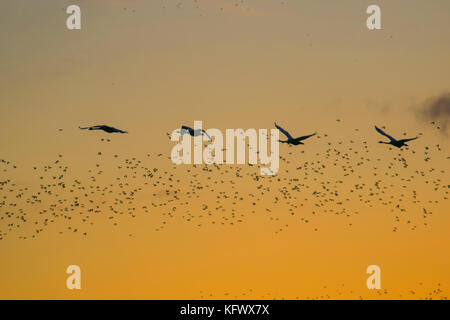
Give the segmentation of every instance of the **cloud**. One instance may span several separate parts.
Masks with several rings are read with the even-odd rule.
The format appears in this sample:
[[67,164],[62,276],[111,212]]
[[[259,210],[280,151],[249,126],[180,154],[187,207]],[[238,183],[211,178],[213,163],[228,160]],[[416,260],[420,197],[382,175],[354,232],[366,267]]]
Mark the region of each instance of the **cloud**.
[[422,120],[429,121],[433,121],[440,125],[443,133],[447,133],[450,128],[450,92],[446,92],[439,96],[430,98],[425,101],[417,111],[418,115]]

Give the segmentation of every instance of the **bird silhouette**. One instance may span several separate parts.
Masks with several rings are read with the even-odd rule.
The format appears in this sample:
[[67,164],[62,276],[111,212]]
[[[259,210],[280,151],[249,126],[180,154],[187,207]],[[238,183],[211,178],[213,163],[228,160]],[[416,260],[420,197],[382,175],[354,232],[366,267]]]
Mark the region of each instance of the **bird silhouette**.
[[279,126],[275,123],[275,127],[283,133],[287,138],[287,140],[279,140],[279,142],[284,143],[286,143],[294,145],[304,144],[302,141],[307,139],[317,134],[315,133],[314,133],[310,135],[303,136],[295,138],[294,138],[285,130]]
[[194,130],[193,128],[186,126],[183,125],[181,128],[181,134],[182,136],[187,133],[194,137],[197,136],[204,134],[211,140],[212,140],[210,136],[208,135],[206,131],[202,129],[198,129]]
[[97,126],[83,127],[79,127],[79,129],[86,130],[102,130],[108,133],[127,133],[129,132],[125,131],[109,126],[105,125],[95,125]]
[[398,148],[400,148],[403,146],[408,146],[406,143],[406,142],[417,139],[418,137],[411,138],[398,140],[389,135],[382,130],[376,126],[375,127],[376,131],[382,135],[387,137],[390,141],[389,142],[379,141],[379,143],[388,144],[392,145]]

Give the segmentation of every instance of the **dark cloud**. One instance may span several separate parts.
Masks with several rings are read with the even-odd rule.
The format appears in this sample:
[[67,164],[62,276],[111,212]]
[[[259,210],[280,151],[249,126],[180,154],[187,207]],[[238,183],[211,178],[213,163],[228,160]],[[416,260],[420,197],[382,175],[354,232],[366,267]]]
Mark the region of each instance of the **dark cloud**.
[[443,133],[448,133],[448,129],[450,129],[450,92],[447,92],[439,96],[427,99],[418,110],[419,115],[423,120],[436,122],[436,125],[440,126]]

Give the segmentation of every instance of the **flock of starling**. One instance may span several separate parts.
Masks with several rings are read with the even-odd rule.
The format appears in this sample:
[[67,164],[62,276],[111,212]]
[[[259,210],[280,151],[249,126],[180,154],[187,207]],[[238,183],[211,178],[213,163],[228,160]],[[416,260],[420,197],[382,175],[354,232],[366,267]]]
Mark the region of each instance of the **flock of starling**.
[[[0,158],[0,241],[15,234],[20,239],[36,238],[54,224],[58,234],[77,233],[85,237],[91,232],[95,232],[95,223],[105,221],[116,227],[125,219],[136,219],[143,215],[151,215],[157,219],[157,224],[149,226],[149,230],[162,231],[173,223],[184,222],[198,228],[209,226],[237,226],[251,216],[257,215],[266,218],[273,224],[275,234],[284,231],[293,223],[306,224],[315,231],[320,231],[320,226],[314,223],[314,218],[320,215],[334,215],[342,217],[349,228],[353,225],[351,217],[364,213],[364,208],[376,208],[392,214],[393,222],[392,231],[398,232],[401,227],[413,230],[419,227],[427,227],[429,218],[448,198],[449,186],[446,171],[434,165],[434,157],[449,160],[439,144],[410,149],[407,145],[402,150],[389,146],[390,152],[380,155],[384,149],[372,150],[376,144],[363,140],[336,141],[326,133],[319,133],[313,137],[320,140],[321,152],[310,152],[306,146],[288,146],[280,149],[280,170],[276,176],[259,176],[259,165],[173,165],[169,156],[160,153],[143,157],[125,157],[100,151],[91,155],[95,160],[90,169],[83,173],[73,169],[61,153],[43,166],[34,166],[29,176],[36,179],[35,185],[14,182],[14,172],[19,170],[18,164]],[[95,126],[82,129],[122,133],[127,132],[108,126]],[[410,157],[423,162],[420,167],[408,165]],[[161,160],[165,160],[165,165],[160,165]]]
[[347,296],[355,297],[355,299],[363,300],[368,299],[370,300],[377,296],[381,299],[390,299],[390,297],[394,296],[398,299],[429,300],[448,300],[448,296],[444,290],[444,286],[439,282],[435,284],[427,290],[425,287],[423,282],[418,282],[414,287],[414,289],[408,289],[400,292],[396,292],[386,289],[379,289],[373,290],[371,296],[363,296],[358,294],[358,290],[350,288],[343,283],[334,288],[333,289],[326,285],[321,287],[322,292],[316,295],[288,297],[284,297],[280,292],[257,292],[257,290],[252,289],[248,289],[244,291],[231,293],[231,292],[216,293],[211,291],[201,290],[199,293],[200,299],[220,299],[224,296],[227,299],[244,300],[253,298],[269,300],[339,300]]

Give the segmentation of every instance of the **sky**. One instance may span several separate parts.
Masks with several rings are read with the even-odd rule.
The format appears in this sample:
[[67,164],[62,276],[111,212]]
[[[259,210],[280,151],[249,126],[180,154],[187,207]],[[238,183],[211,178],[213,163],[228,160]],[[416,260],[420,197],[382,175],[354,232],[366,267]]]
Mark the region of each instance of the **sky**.
[[[41,1],[7,0],[0,1],[0,146],[0,196],[0,298],[5,299],[339,299],[447,299],[450,288],[449,219],[448,127],[450,78],[450,3],[446,1],[330,1],[141,0]],[[318,133],[299,146],[280,145],[280,169],[276,177],[260,177],[256,166],[223,164],[218,167],[173,165],[169,157],[174,144],[166,135],[182,125],[193,126],[195,120],[201,120],[205,129],[273,129],[275,121],[296,136]],[[384,138],[374,130],[375,124],[396,138],[420,137],[401,150],[377,143]],[[66,7],[73,3],[81,7],[82,30],[66,29]],[[81,266],[82,290],[66,289],[66,267],[73,264]],[[373,3],[381,7],[382,30],[366,29],[366,8]],[[368,290],[366,267],[377,264],[381,270],[381,290]],[[110,134],[98,131],[82,131],[78,127],[106,124],[124,130],[129,134]],[[427,112],[441,100],[442,114]]]

